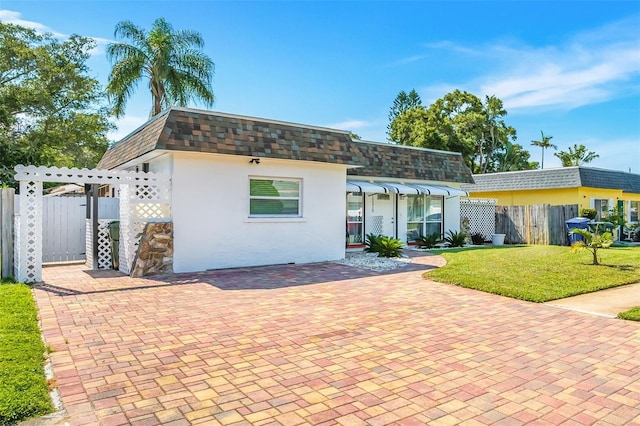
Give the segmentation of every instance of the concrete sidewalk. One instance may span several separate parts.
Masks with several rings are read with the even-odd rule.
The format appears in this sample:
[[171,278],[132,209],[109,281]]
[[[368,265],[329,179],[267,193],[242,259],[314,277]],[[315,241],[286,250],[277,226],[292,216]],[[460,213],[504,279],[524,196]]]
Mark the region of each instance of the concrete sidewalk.
[[581,312],[585,312],[610,317],[616,317],[618,313],[625,311],[636,306],[640,306],[640,283],[631,284],[590,293],[552,301],[545,303],[548,305],[560,307]]

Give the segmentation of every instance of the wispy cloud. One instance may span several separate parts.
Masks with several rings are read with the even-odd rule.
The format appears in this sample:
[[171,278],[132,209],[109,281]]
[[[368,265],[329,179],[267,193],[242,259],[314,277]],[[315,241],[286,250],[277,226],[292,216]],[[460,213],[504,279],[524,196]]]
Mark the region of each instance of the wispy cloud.
[[345,121],[328,124],[322,127],[325,127],[337,129],[352,130],[364,128],[375,124],[375,123],[363,120],[347,120]]
[[[33,21],[22,19],[22,15],[20,12],[3,9],[0,9],[0,21],[6,23],[22,26],[23,27],[32,29],[41,34],[48,33],[57,38],[64,40],[70,37],[68,34],[61,33],[41,23]],[[106,45],[114,41],[99,37],[85,36],[93,39],[97,45],[91,50],[90,54],[95,56],[104,54]]]
[[61,38],[66,38],[69,36],[55,31],[43,24],[33,21],[26,20],[21,18],[21,13],[19,12],[8,10],[0,10],[0,21],[5,23],[17,25],[28,28],[32,29],[40,33],[50,33],[56,37]]
[[[606,101],[617,97],[633,95],[640,91],[640,35],[637,31],[640,16],[633,16],[578,35],[552,46],[533,46],[512,41],[494,42],[479,46],[465,46],[446,41],[424,45],[430,49],[445,49],[450,52],[464,56],[468,61],[479,61],[477,69],[488,70],[473,78],[455,86],[480,95],[495,95],[503,100],[509,111],[518,110],[522,112],[544,109],[567,109]],[[430,87],[422,90],[430,91]]]

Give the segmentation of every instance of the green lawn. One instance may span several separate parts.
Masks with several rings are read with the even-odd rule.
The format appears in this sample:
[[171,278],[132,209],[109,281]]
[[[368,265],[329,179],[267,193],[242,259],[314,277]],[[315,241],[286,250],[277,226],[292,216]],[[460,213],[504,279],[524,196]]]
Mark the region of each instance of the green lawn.
[[441,255],[448,261],[445,267],[425,273],[426,278],[514,298],[536,302],[543,302],[640,281],[640,247],[622,247],[603,249],[598,252],[602,265],[598,266],[591,265],[592,255],[586,251],[571,253],[569,247],[553,246],[502,246],[473,249],[457,249],[437,251],[433,252]]
[[640,306],[636,307],[634,307],[624,312],[619,313],[617,317],[623,319],[635,321],[640,321]]
[[48,387],[44,374],[43,365],[45,349],[41,337],[37,322],[37,313],[34,301],[29,287],[22,284],[0,284],[0,425],[12,424],[24,419],[45,414],[54,411],[48,392]]

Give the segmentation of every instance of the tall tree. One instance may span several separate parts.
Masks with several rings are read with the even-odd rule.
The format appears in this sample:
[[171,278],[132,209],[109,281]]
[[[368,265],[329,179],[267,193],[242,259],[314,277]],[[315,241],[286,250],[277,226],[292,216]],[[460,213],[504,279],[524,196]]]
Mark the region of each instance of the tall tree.
[[495,161],[490,172],[501,172],[523,170],[531,170],[539,168],[539,163],[529,161],[530,153],[519,144],[507,141],[499,151],[495,155]]
[[599,157],[599,155],[592,151],[588,151],[588,148],[581,144],[580,145],[574,144],[573,147],[569,147],[568,152],[562,151],[553,154],[560,159],[563,167],[578,166],[588,163]]
[[[435,101],[428,109],[420,105],[409,107],[393,118],[389,125],[389,133],[391,140],[401,144],[459,152],[462,154],[467,164],[474,173],[485,173],[495,171],[498,166],[498,155],[504,151],[506,144],[516,140],[516,130],[505,123],[506,111],[501,100],[494,96],[486,96],[484,102],[473,94],[456,90]],[[526,156],[524,163],[519,160],[516,164],[523,166],[528,163],[529,152],[521,149],[518,154],[520,159]]]
[[557,146],[551,143],[550,140],[554,137],[552,136],[545,136],[542,130],[541,132],[541,140],[533,140],[531,141],[531,145],[541,147],[542,151],[541,166],[542,170],[544,167],[544,152],[545,150],[550,148],[557,149]]
[[152,96],[151,117],[172,105],[186,106],[192,100],[200,100],[207,106],[211,106],[214,101],[212,86],[214,64],[210,58],[200,50],[204,47],[204,40],[198,32],[187,30],[176,31],[164,18],[158,18],[153,24],[149,33],[129,21],[121,21],[116,25],[114,36],[130,41],[109,44],[107,48],[107,57],[114,63],[107,86],[107,92],[113,103],[115,115],[119,117],[124,114],[127,101],[133,93],[140,80],[147,79]]
[[61,42],[49,35],[38,34],[30,29],[0,22],[0,184],[15,186],[13,168],[16,164],[69,167],[94,167],[108,147],[107,132],[112,128],[106,106],[106,100],[97,80],[88,75],[89,70],[86,63],[95,44],[91,39],[73,35],[68,40]]
[[408,94],[404,91],[399,92],[395,99],[388,115],[389,123],[387,127],[387,133],[392,141],[396,143],[401,143],[401,140],[394,140],[394,136],[392,134],[392,129],[391,124],[397,117],[410,109],[422,106],[422,101],[418,93],[413,88]]

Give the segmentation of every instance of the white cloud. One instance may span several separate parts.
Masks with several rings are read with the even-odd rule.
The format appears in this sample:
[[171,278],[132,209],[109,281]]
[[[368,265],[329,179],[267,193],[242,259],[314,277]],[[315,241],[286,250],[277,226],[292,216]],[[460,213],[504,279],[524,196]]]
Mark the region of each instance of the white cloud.
[[[41,34],[48,33],[52,34],[55,37],[61,39],[67,39],[69,35],[58,32],[43,24],[33,21],[22,19],[22,14],[19,12],[8,10],[4,10],[0,9],[0,21],[11,24],[18,25],[23,27],[32,29]],[[96,46],[90,51],[91,55],[95,56],[104,54],[106,45],[114,41],[99,37],[95,37],[85,36],[91,38],[96,42]]]
[[[424,45],[430,49],[445,49],[450,52],[464,56],[466,60],[482,63],[477,69],[489,69],[478,77],[455,86],[480,95],[495,95],[504,101],[506,107],[510,112],[516,110],[571,109],[579,106],[603,102],[621,96],[636,94],[640,91],[638,80],[640,73],[640,35],[637,31],[639,15],[609,24],[588,32],[581,33],[557,45],[537,47],[514,42],[495,42],[481,46],[468,47],[445,41]],[[424,92],[440,91],[440,86],[423,88]]]
[[127,115],[115,121],[118,129],[108,133],[108,137],[110,140],[119,141],[142,125],[149,120],[148,116],[139,116]]
[[21,18],[21,13],[19,12],[8,10],[0,10],[0,21],[5,23],[17,25],[28,28],[32,29],[40,33],[44,33],[48,32],[59,38],[67,38],[68,36],[54,31],[44,24],[33,21],[25,20]]

